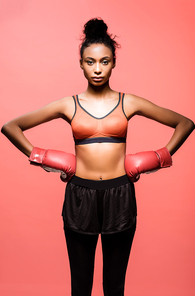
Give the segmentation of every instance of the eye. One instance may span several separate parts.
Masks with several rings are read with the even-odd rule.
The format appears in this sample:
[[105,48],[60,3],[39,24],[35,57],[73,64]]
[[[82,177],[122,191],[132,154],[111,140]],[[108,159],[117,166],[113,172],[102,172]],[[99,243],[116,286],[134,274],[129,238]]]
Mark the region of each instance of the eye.
[[108,65],[109,61],[107,60],[103,60],[102,64],[104,65]]
[[89,60],[86,61],[88,65],[92,65],[93,63],[93,61]]

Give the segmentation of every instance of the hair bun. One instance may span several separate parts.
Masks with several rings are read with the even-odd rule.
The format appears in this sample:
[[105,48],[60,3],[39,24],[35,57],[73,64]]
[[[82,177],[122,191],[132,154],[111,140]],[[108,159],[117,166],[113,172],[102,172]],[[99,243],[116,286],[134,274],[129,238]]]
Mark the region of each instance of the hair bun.
[[88,39],[92,39],[98,37],[102,37],[106,35],[107,35],[107,26],[102,19],[99,19],[95,18],[90,20],[85,24],[83,32],[84,33],[86,37],[84,38]]

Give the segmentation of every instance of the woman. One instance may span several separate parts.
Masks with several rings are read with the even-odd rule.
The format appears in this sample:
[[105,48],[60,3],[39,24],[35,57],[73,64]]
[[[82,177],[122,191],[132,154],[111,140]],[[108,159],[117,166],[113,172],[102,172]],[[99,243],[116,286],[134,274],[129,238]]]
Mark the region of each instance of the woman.
[[[85,24],[84,31],[85,36],[80,49],[80,65],[88,82],[87,90],[77,96],[68,97],[52,103],[36,111],[26,114],[7,123],[3,126],[2,131],[15,146],[28,156],[31,164],[40,165],[47,171],[61,171],[61,179],[67,182],[65,200],[62,213],[70,264],[72,292],[72,296],[87,296],[91,294],[93,278],[95,250],[99,233],[101,233],[103,256],[103,287],[105,296],[124,296],[125,275],[131,247],[136,227],[136,202],[133,182],[137,181],[142,173],[152,171],[173,165],[171,157],[184,142],[194,128],[194,123],[189,119],[172,111],[162,108],[142,98],[129,94],[118,93],[110,88],[109,81],[112,71],[115,66],[115,51],[118,44],[107,32],[107,25],[100,19],[92,19]],[[166,146],[156,151],[149,151],[125,156],[126,148],[126,137],[128,120],[135,115],[141,115],[159,122],[175,129],[172,137]],[[71,124],[75,142],[76,156],[61,151],[47,150],[35,147],[25,138],[23,131],[56,118],[61,118]]]

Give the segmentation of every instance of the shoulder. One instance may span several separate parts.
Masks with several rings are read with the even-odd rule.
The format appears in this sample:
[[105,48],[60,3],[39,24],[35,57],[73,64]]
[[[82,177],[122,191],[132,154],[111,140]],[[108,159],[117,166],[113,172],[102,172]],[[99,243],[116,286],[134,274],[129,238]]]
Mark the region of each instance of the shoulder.
[[71,120],[74,114],[75,110],[75,102],[73,96],[68,96],[54,102],[53,103],[59,111],[62,117],[68,121],[72,121]]
[[156,105],[150,101],[146,99],[133,94],[125,94],[124,101],[124,110],[128,118],[130,118],[134,115],[141,115],[146,116],[149,114],[147,113],[159,111],[160,107]]
[[127,93],[126,95],[125,93],[124,100],[124,101],[127,105],[132,104],[137,107],[141,105],[150,102],[148,103],[152,103],[146,99],[139,96],[133,94]]
[[65,106],[66,107],[72,107],[70,106],[74,105],[74,101],[73,96],[69,96],[62,98],[54,102],[57,104],[61,106],[61,107]]
[[145,99],[142,98],[133,94],[127,93],[127,94],[125,93],[123,101],[123,105],[124,111],[128,119],[129,119],[133,116],[137,114],[141,108],[143,103],[144,103]]

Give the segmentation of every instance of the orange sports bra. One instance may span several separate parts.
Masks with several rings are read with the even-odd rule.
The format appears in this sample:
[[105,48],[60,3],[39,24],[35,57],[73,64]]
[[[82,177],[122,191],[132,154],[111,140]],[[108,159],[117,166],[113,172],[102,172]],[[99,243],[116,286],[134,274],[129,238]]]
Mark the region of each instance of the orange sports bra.
[[73,97],[75,104],[75,111],[71,121],[71,125],[74,138],[75,142],[75,145],[81,145],[85,144],[106,142],[119,143],[126,143],[126,138],[128,122],[127,118],[124,112],[123,105],[124,94],[119,93],[119,99],[117,105],[106,115],[100,118],[95,117],[82,107],[79,101],[78,95]]

